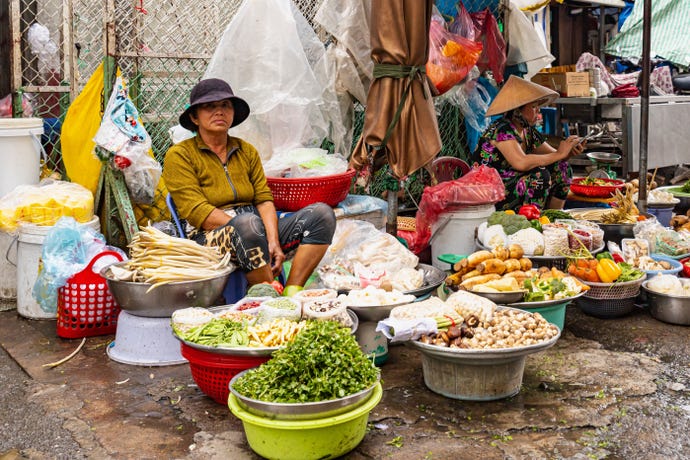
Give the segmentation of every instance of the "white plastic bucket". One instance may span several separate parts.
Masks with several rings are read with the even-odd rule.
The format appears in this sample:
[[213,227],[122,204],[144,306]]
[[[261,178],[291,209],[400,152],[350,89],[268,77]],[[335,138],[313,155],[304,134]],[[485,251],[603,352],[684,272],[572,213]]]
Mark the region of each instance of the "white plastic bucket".
[[0,163],[2,167],[0,171],[0,197],[10,192],[17,186],[35,184],[39,182],[40,172],[40,160],[42,149],[40,137],[44,132],[42,118],[0,118]]
[[12,262],[17,261],[17,250],[14,238],[11,234],[0,231],[0,311],[14,309],[16,306],[16,288],[17,284],[16,279],[16,266]]
[[[12,191],[16,186],[38,184],[40,175],[40,158],[42,150],[40,136],[44,133],[43,122],[42,118],[0,118],[0,183],[0,198]],[[16,249],[14,243],[14,236],[0,231],[0,309],[7,305],[14,305],[16,301],[17,272],[15,266],[7,260],[8,253],[12,256],[10,260],[15,260]]]
[[469,206],[460,210],[441,214],[432,226],[432,235],[430,239],[432,266],[444,270],[448,269],[448,264],[438,260],[438,256],[444,254],[452,254],[467,255],[475,251],[475,229],[483,222],[496,210],[493,204],[485,205]]
[[[33,287],[37,279],[41,262],[42,248],[45,237],[52,226],[41,226],[30,224],[21,224],[18,229],[17,260],[17,311],[21,316],[32,319],[56,319],[57,305],[55,307],[55,312],[45,312],[32,296]],[[94,216],[92,220],[84,224],[95,230],[100,232],[100,223],[98,217]]]

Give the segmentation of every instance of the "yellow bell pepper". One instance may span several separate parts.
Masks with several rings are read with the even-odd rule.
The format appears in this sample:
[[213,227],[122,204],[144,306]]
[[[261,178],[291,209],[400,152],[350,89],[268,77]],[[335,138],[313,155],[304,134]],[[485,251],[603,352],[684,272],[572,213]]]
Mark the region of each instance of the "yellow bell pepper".
[[504,213],[507,214],[514,215],[515,213],[515,211],[511,210],[505,210]]
[[546,216],[540,216],[539,219],[539,223],[543,225],[551,223],[549,218]]
[[622,270],[616,262],[611,259],[600,259],[597,264],[596,271],[602,283],[611,283],[617,280],[621,274]]

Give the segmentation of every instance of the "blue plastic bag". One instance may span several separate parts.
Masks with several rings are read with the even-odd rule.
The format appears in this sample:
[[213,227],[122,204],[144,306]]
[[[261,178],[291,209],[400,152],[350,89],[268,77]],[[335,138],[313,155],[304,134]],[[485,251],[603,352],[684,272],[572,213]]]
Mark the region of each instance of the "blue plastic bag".
[[45,313],[57,313],[57,307],[58,289],[66,284],[68,279],[85,268],[94,256],[104,250],[106,245],[104,236],[87,225],[79,224],[73,217],[61,217],[47,233],[43,243],[39,273],[32,290],[32,295]]

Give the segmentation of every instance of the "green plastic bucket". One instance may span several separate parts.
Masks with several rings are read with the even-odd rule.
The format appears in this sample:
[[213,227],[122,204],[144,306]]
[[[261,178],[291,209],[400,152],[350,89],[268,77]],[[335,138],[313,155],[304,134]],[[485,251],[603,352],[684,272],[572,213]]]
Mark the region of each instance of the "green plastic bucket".
[[563,303],[549,306],[532,308],[520,307],[520,309],[533,313],[540,313],[548,322],[557,326],[562,331],[564,327],[565,319],[566,308],[569,302],[569,301]]
[[337,458],[353,450],[365,436],[369,413],[381,400],[383,392],[380,381],[376,386],[369,400],[348,412],[320,419],[300,420],[277,420],[255,415],[243,409],[234,395],[230,394],[228,404],[232,413],[242,421],[249,447],[257,454],[268,459],[279,460],[311,460]]

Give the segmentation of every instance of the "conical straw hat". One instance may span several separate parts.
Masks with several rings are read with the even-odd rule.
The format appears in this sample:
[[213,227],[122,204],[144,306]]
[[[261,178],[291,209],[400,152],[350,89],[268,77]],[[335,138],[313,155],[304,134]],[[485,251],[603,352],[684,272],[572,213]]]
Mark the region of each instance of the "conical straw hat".
[[486,116],[491,116],[504,113],[530,103],[544,100],[540,105],[545,105],[549,104],[559,97],[558,93],[541,85],[532,82],[521,78],[511,74],[507,81],[496,96],[486,112]]

